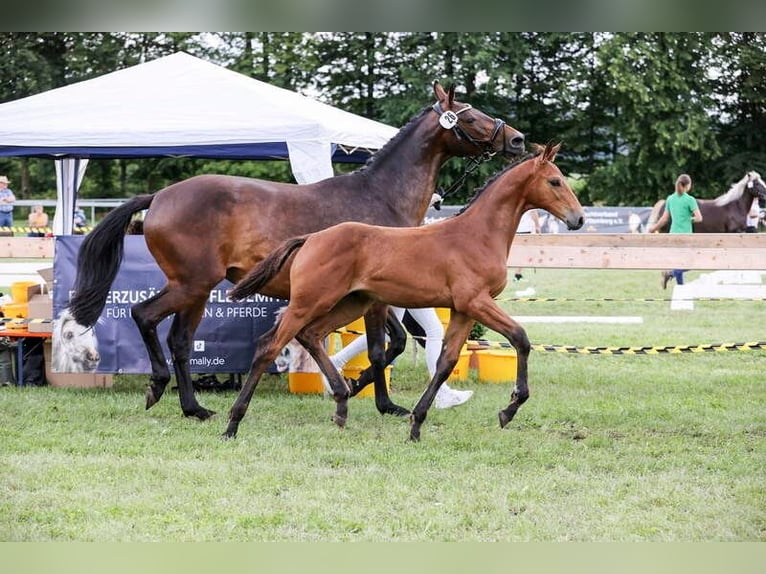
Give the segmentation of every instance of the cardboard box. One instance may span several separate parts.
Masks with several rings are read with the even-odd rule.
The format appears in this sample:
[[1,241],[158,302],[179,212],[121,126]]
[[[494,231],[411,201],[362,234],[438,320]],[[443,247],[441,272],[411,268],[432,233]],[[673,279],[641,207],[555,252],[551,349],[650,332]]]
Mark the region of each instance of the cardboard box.
[[31,319],[51,319],[53,315],[53,308],[51,296],[47,294],[38,294],[32,296],[27,303],[27,317]]
[[58,387],[87,388],[94,388],[92,387],[105,388],[112,387],[113,383],[113,375],[104,373],[54,373],[51,369],[52,345],[51,340],[46,340],[44,344],[45,368],[46,379],[51,386]]
[[27,328],[29,332],[52,333],[53,329],[53,323],[52,319],[29,319],[28,321]]
[[45,269],[38,270],[38,274],[43,278],[46,284],[48,291],[52,290],[53,282],[53,267],[43,268]]

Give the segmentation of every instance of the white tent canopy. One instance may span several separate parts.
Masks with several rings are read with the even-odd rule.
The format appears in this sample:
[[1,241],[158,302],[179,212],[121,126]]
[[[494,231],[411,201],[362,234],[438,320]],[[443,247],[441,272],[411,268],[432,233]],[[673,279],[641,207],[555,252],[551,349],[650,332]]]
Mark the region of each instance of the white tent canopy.
[[333,176],[331,161],[357,161],[385,144],[398,131],[393,127],[346,112],[304,96],[248,77],[181,52],[81,82],[0,105],[0,156],[32,156],[57,158],[58,203],[54,233],[71,233],[74,199],[88,158],[179,156],[221,158],[288,159],[297,182],[305,183]]

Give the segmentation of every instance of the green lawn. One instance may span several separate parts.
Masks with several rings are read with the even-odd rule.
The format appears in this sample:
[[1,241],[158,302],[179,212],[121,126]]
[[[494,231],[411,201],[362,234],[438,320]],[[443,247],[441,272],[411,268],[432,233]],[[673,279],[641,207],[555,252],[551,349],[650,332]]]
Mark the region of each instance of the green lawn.
[[[143,409],[145,376],[117,377],[114,388],[105,390],[5,387],[0,390],[0,485],[0,540],[13,541],[454,541],[766,541],[766,400],[764,351],[638,356],[579,355],[533,351],[530,360],[531,397],[506,429],[498,429],[497,411],[509,402],[510,384],[483,384],[475,378],[455,386],[476,390],[474,398],[460,408],[430,412],[419,444],[407,443],[407,421],[378,415],[371,399],[352,399],[346,430],[336,429],[330,421],[334,403],[324,397],[289,395],[282,377],[267,377],[258,389],[235,441],[219,441],[234,393],[203,393],[200,402],[220,413],[205,424],[182,417],[174,391],[148,412]],[[644,298],[670,297],[659,287],[659,272],[527,270],[528,283],[510,284],[500,301],[516,315],[636,315],[644,318],[642,325],[528,324],[532,344],[595,345],[689,345],[763,340],[764,301],[701,302],[693,312],[670,312],[668,301],[643,302]],[[393,367],[393,399],[411,407],[427,381],[421,353],[416,364],[409,348]],[[578,299],[543,303],[509,301],[515,290],[531,286],[539,297]],[[582,301],[610,297],[620,301]]]

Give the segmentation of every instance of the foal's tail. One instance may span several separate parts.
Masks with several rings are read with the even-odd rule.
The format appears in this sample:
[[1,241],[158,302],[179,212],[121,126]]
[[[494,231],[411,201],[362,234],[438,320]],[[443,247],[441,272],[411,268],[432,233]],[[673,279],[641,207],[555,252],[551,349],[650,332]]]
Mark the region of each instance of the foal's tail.
[[111,211],[103,219],[85,238],[78,253],[77,273],[69,308],[77,323],[90,327],[96,323],[104,307],[109,290],[118,271],[123,255],[123,240],[134,213],[148,208],[155,196],[146,194],[134,197]]
[[230,292],[229,296],[232,300],[239,301],[258,292],[272,279],[278,274],[292,254],[303,246],[309,235],[307,235],[287,240],[274,250],[264,259],[259,263],[242,279],[238,282]]

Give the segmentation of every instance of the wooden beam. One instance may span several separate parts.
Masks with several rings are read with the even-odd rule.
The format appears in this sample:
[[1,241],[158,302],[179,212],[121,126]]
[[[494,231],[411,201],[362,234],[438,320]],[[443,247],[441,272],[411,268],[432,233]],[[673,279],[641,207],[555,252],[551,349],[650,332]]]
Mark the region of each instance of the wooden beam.
[[0,237],[0,258],[47,258],[52,259],[54,255],[54,246],[55,238],[51,237]]
[[[512,246],[508,264],[512,267],[623,269],[667,269],[674,268],[708,270],[766,270],[766,234],[609,234],[531,234],[517,235]],[[50,237],[38,238],[18,237],[0,237],[0,258],[53,258],[55,238]]]
[[538,234],[524,234],[515,236],[508,263],[512,267],[586,268],[605,269],[667,269],[730,270],[766,270],[766,234]]

